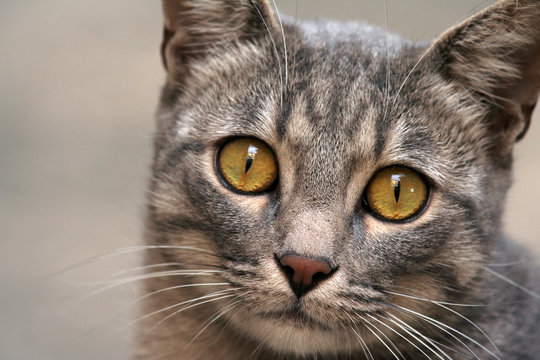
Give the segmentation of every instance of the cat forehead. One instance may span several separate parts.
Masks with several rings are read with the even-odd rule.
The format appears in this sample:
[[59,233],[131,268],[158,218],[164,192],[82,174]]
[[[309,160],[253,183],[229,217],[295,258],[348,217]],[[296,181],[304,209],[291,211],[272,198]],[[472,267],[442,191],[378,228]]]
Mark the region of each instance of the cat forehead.
[[[285,16],[283,38],[276,35],[265,38],[259,43],[238,43],[226,50],[222,48],[212,56],[202,61],[193,63],[196,84],[203,82],[205,77],[214,81],[219,78],[243,87],[245,81],[251,81],[250,74],[256,74],[260,82],[273,83],[284,81],[289,85],[291,81],[325,77],[326,82],[337,81],[343,78],[355,78],[364,75],[363,81],[381,82],[381,78],[374,78],[378,65],[386,65],[402,56],[404,48],[413,47],[412,43],[400,37],[368,24],[356,22],[340,22],[326,21],[298,22]],[[225,81],[219,81],[222,85]]]
[[[182,109],[198,103],[207,106],[211,104],[218,105],[221,113],[224,106],[236,111],[240,108],[269,108],[272,103],[284,108],[279,117],[287,117],[292,107],[305,107],[304,116],[322,118],[335,123],[335,116],[358,116],[356,109],[365,109],[381,102],[390,85],[399,81],[397,74],[404,75],[410,67],[401,63],[400,58],[409,55],[404,49],[411,46],[409,42],[375,27],[361,23],[318,22],[289,23],[285,25],[285,47],[275,45],[280,39],[272,38],[264,45],[248,43],[233,47],[228,51],[223,51],[199,63],[194,64],[193,78],[187,84],[188,91],[184,95]],[[227,104],[217,104],[222,100]]]

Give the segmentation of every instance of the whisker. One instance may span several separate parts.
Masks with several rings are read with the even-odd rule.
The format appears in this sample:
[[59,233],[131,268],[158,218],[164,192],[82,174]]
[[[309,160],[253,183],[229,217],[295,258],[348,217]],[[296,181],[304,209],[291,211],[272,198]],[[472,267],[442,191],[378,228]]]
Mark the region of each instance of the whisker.
[[[372,319],[378,322],[399,336],[409,343],[413,346],[430,360],[431,360],[431,357],[426,354],[423,350],[398,331],[394,329],[390,326],[386,324],[382,321],[370,314],[366,314]],[[385,317],[382,317],[387,320],[389,320]]]
[[222,286],[231,285],[228,283],[197,283],[193,284],[188,284],[173,286],[154,291],[144,295],[134,300],[123,306],[123,308],[118,312],[120,312],[133,305],[147,298],[157,294],[177,289],[184,288],[192,287],[213,286]]
[[[238,312],[242,310],[241,308],[240,308],[225,321],[221,329],[216,337],[216,341],[220,338],[222,334],[226,327],[230,325],[231,321],[231,320]],[[243,297],[248,294],[252,292],[248,290],[247,290],[242,294],[236,296],[241,296]],[[235,309],[233,307],[227,312],[229,312]],[[236,306],[238,304],[232,304]],[[187,348],[187,346],[183,349]],[[240,302],[240,301],[241,300],[237,301]]]
[[288,85],[288,54],[286,41],[283,24],[279,10],[276,4],[275,0],[272,0],[279,22],[281,30],[282,37],[284,49],[284,58],[285,78],[285,89],[282,89],[282,91],[285,91]]
[[385,290],[382,290],[382,292],[413,299],[428,302],[439,305],[441,304],[454,306],[469,307],[483,307],[488,305],[482,304],[468,304],[454,303],[441,301],[433,300],[413,295],[397,292]]
[[[108,320],[112,319],[119,315],[127,309],[132,306],[147,298],[162,292],[170,291],[176,289],[192,287],[213,286],[220,286],[231,285],[228,283],[200,283],[198,284],[188,284],[173,286],[162,289],[149,293],[137,298],[122,306],[122,308],[116,311],[111,315],[107,317]],[[116,330],[118,331],[124,328],[121,328]]]
[[[385,312],[396,320],[419,336],[426,340],[430,344],[439,351],[445,356],[452,360],[444,351],[437,346],[438,345],[445,348],[457,353],[461,353],[453,348],[439,342],[432,338],[428,337],[423,334],[418,330],[392,314],[387,311]],[[419,322],[418,317],[413,317],[413,314],[410,314],[398,308],[397,308],[390,304],[385,304],[386,306],[391,308],[399,312],[405,316],[409,318],[423,328],[429,331],[433,331],[433,329],[427,329],[423,324]],[[439,333],[439,335],[442,339],[446,339],[443,334]],[[425,320],[421,318],[419,320]]]
[[[389,316],[395,319],[395,320],[388,318],[386,318],[397,326],[401,328],[418,341],[442,360],[444,360],[441,354],[445,356],[447,360],[452,360],[452,358],[439,348],[436,344],[434,340],[421,333],[417,330],[405,322],[394,315],[387,312]],[[420,339],[415,336],[411,331],[425,340],[432,346],[438,351],[436,351],[426,344]]]
[[389,341],[391,346],[395,349],[402,359],[404,359],[404,357],[400,350],[399,349],[391,339],[381,330],[375,325],[364,317],[361,317],[363,321],[367,322],[370,325],[377,331],[387,340]]
[[[118,328],[118,332],[137,323],[153,316],[177,307],[188,304],[192,304],[197,301],[221,296],[226,293],[239,289],[226,289],[224,290],[216,291],[216,292],[193,299],[188,300],[168,306],[152,312],[144,315],[138,318],[131,321],[122,327]],[[184,307],[178,311],[182,311],[190,307]],[[227,295],[230,296],[235,296],[233,295]]]
[[230,294],[232,295],[226,295],[219,297],[204,301],[184,307],[167,316],[161,320],[153,326],[146,332],[146,336],[148,335],[163,323],[169,319],[184,311],[189,309],[195,307],[208,303],[214,302],[220,300],[236,296],[235,294]]
[[[129,273],[133,273],[145,270],[153,269],[162,267],[179,266],[192,265],[205,266],[217,268],[221,269],[225,269],[225,267],[217,265],[210,264],[196,263],[188,263],[171,262],[167,263],[163,263],[141,266],[129,269],[119,271],[105,277],[101,281],[83,282],[78,281],[76,282],[72,282],[68,281],[68,283],[75,285],[93,286],[98,285],[110,284],[123,279],[119,277]],[[175,269],[170,271],[176,271]]]
[[257,342],[257,346],[255,346],[254,350],[251,352],[250,357],[252,358],[256,358],[256,356],[261,350],[264,344],[265,339],[262,339]]
[[524,256],[522,256],[518,259],[513,261],[509,261],[501,263],[487,263],[485,264],[486,266],[501,267],[513,266],[525,263],[529,262],[528,261],[528,259]]
[[371,360],[374,360],[373,356],[370,351],[369,348],[361,336],[358,332],[358,329],[355,322],[351,316],[347,313],[346,314],[349,318],[350,319],[352,324],[351,329],[357,338],[360,342],[366,358],[368,357],[368,353]]
[[385,94],[384,107],[383,120],[386,120],[389,102],[390,98],[389,96],[390,88],[389,90],[390,84],[390,53],[388,39],[389,35],[388,34],[389,19],[388,10],[388,0],[385,0],[385,35],[386,57],[386,65]]
[[[424,52],[417,62],[415,64],[408,73],[404,80],[401,84],[396,94],[392,103],[392,107],[394,107],[404,86],[409,79],[412,74],[427,55],[429,55],[436,46],[438,42],[433,42]],[[459,20],[455,21],[451,27],[450,28],[454,27],[455,26],[464,20],[464,19],[469,16],[462,16]]]
[[[441,330],[445,333],[447,334],[458,342],[466,348],[476,359],[481,360],[478,356],[471,348],[455,335],[449,331],[450,330],[453,330],[460,334],[462,334],[461,333],[453,328],[446,325],[437,321],[426,316],[425,317],[420,314],[410,310],[412,313],[418,316],[430,324]],[[448,327],[449,329],[448,331],[443,327]],[[463,336],[467,338],[467,336],[463,334]],[[409,310],[410,309],[406,309],[405,311]]]
[[186,346],[186,348],[192,344],[204,331],[216,321],[224,315],[233,309],[237,305],[243,301],[244,300],[240,299],[228,305],[224,309],[218,312],[214,315],[210,321],[207,321],[207,323],[190,341]]
[[531,296],[535,298],[540,300],[540,295],[525,287],[508,278],[501,274],[485,266],[482,267],[488,272],[502,280],[515,287],[521,290]]
[[487,334],[486,332],[475,323],[463,315],[456,311],[442,304],[439,303],[435,305],[437,305],[453,313],[461,318],[470,324],[480,332],[493,346],[502,359],[504,357],[503,356],[498,347],[494,342]]
[[81,297],[74,302],[76,303],[80,302],[104,292],[115,287],[138,281],[161,277],[170,276],[213,276],[217,274],[222,273],[222,271],[212,270],[175,270],[171,271],[167,271],[157,272],[135,276],[113,281],[108,285],[104,286]]
[[112,279],[118,278],[119,276],[140,271],[159,268],[162,267],[177,266],[181,266],[182,264],[181,263],[173,262],[168,262],[166,263],[162,263],[149,265],[139,266],[134,268],[122,270],[114,273],[103,278],[103,281],[88,283],[91,284],[99,284],[108,283]]
[[397,360],[401,360],[400,359],[386,343],[371,329],[368,322],[362,317],[358,314],[356,312],[356,314],[366,325],[365,327],[384,345]]
[[433,42],[425,51],[408,73],[404,80],[401,84],[395,96],[394,97],[392,104],[392,108],[394,107],[404,86],[409,79],[412,74],[427,55],[430,54],[437,44],[436,42]]
[[[222,328],[219,334],[218,333],[218,337],[221,336],[221,335],[225,328],[227,326],[231,323],[231,319],[239,312],[243,309],[241,308],[240,308],[231,316],[229,318]],[[240,296],[245,299],[246,295],[250,294],[253,292],[249,290],[245,290],[242,294],[237,295],[239,298]]]
[[393,304],[398,308],[415,315],[423,319],[427,322],[438,328],[446,333],[455,339],[459,342],[471,352],[475,357],[475,358],[480,359],[473,350],[469,348],[465,343],[450,332],[450,330],[470,341],[497,359],[501,359],[491,351],[472,338],[459,331],[454,328],[432,318],[426,315],[422,314],[410,309]]
[[111,253],[102,254],[90,257],[79,262],[66,268],[59,270],[47,276],[51,277],[56,276],[76,268],[84,266],[99,260],[103,260],[111,257],[133,253],[145,250],[154,250],[171,249],[191,251],[199,252],[214,256],[220,256],[209,250],[188,246],[162,245],[139,245],[141,246],[136,246],[121,248],[116,250]]
[[492,267],[506,267],[513,266],[525,263],[527,262],[527,258],[523,257],[518,260],[509,262],[501,263],[488,263],[485,265]]
[[259,15],[264,25],[272,43],[278,65],[278,69],[280,76],[280,105],[283,106],[283,77],[280,58],[276,43],[273,37],[269,27],[260,10],[253,0],[250,0],[252,4],[255,8]]

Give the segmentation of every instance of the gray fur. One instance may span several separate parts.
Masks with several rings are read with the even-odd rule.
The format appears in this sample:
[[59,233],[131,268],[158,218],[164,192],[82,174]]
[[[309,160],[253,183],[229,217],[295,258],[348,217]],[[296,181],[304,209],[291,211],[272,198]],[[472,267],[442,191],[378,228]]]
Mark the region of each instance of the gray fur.
[[[141,315],[167,309],[140,321],[136,359],[367,359],[390,359],[400,355],[407,359],[536,359],[540,351],[540,285],[538,273],[522,251],[501,236],[500,219],[511,177],[511,151],[514,143],[525,131],[540,88],[540,2],[503,0],[441,36],[430,46],[414,44],[367,25],[355,24],[285,22],[283,39],[279,20],[265,1],[209,1],[165,0],[166,32],[163,53],[169,74],[158,113],[154,164],[148,200],[147,243],[159,248],[147,251],[147,265],[166,263],[177,276],[158,276],[147,281],[142,294],[156,293],[144,299]],[[215,156],[222,142],[233,136],[251,136],[265,141],[274,151],[279,161],[279,183],[273,191],[260,195],[239,195],[223,185],[215,169]],[[407,166],[425,175],[432,190],[427,208],[410,221],[398,223],[379,221],[360,205],[365,186],[378,169],[395,164]],[[290,253],[324,259],[338,270],[303,297],[297,300],[275,258]],[[195,286],[164,290],[174,286],[219,282],[227,285]],[[522,260],[506,267],[493,266],[518,259]],[[200,298],[224,289],[220,296]],[[497,274],[507,277],[515,286],[503,281]],[[190,276],[180,274],[191,269]]]

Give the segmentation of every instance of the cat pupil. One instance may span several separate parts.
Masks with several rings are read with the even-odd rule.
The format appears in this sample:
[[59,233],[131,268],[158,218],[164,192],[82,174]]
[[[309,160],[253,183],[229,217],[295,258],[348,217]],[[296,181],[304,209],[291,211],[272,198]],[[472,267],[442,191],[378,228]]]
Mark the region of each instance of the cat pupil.
[[398,182],[396,186],[394,188],[394,194],[396,202],[397,204],[399,200],[400,190],[400,183]]
[[399,202],[400,190],[400,175],[392,175],[392,184],[394,188],[394,196],[397,204]]
[[244,174],[245,173],[246,175],[252,165],[253,159],[252,157],[248,157],[246,161],[245,170]]

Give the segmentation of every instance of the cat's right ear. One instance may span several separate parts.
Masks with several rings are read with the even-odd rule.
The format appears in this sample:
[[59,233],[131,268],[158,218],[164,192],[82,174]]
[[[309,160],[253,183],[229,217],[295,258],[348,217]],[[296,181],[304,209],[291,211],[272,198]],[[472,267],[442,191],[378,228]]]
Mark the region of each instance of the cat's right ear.
[[266,0],[162,0],[164,16],[164,33],[161,52],[164,65],[167,70],[170,82],[180,83],[190,71],[190,64],[208,56],[238,45],[243,42],[255,42],[262,37],[269,36],[269,33],[276,30],[277,26],[272,9]]
[[499,0],[498,2],[446,32],[434,43],[433,52],[437,58],[438,67],[444,78],[477,95],[479,102],[487,105],[486,121],[489,133],[486,138],[490,138],[495,152],[504,155],[510,152],[515,141],[523,137],[530,123],[532,112],[537,102],[540,91],[540,0]]

